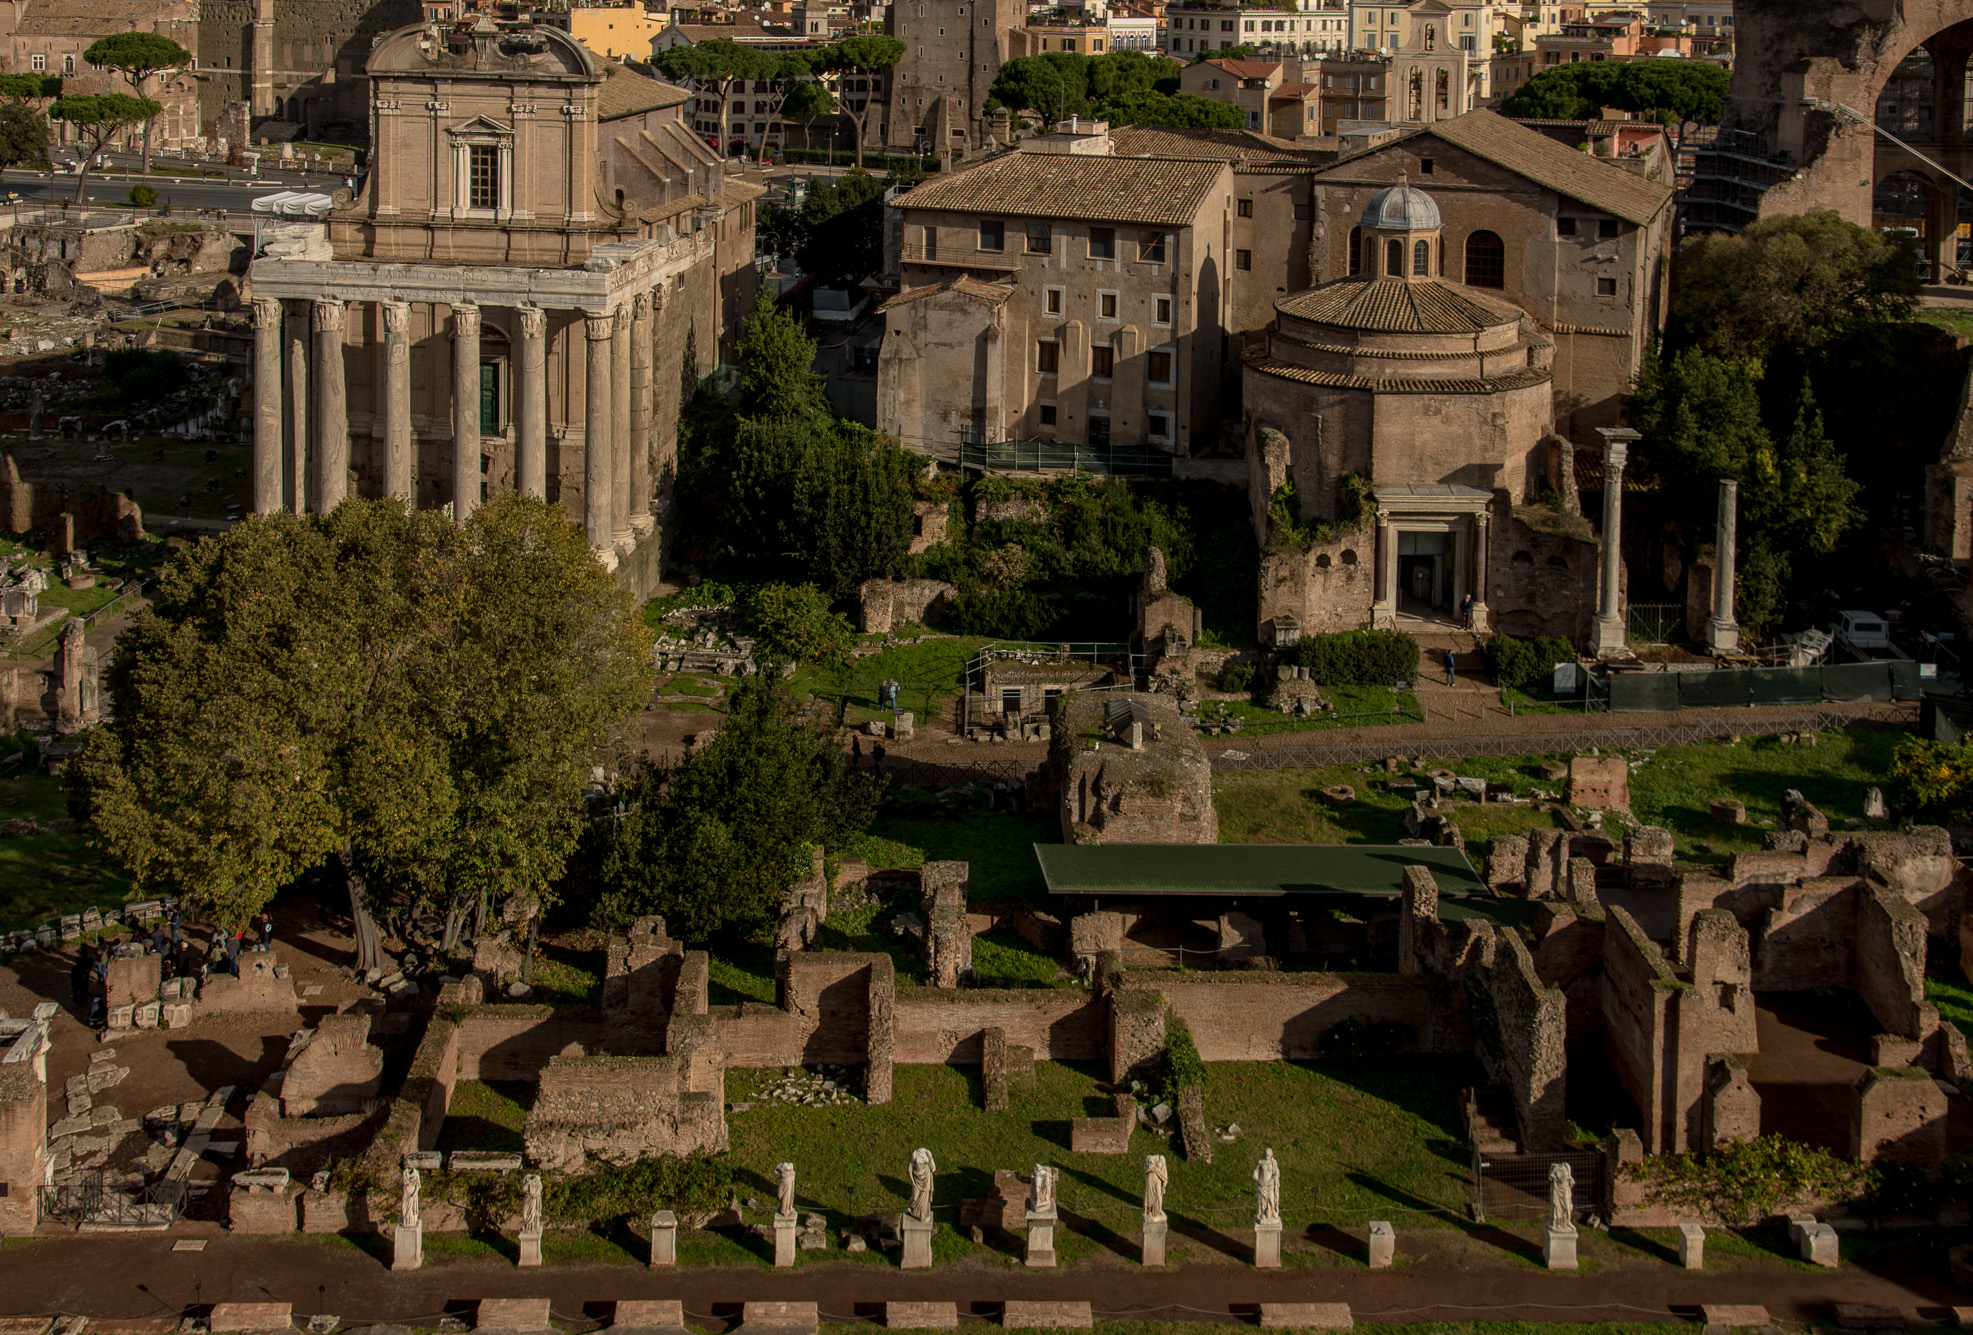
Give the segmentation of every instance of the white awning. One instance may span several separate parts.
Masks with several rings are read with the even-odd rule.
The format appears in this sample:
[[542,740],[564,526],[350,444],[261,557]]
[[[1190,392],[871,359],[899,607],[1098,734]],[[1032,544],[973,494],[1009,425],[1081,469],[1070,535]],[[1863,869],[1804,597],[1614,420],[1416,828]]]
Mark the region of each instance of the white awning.
[[251,209],[253,213],[317,219],[324,218],[334,202],[329,194],[318,192],[284,191],[253,199]]

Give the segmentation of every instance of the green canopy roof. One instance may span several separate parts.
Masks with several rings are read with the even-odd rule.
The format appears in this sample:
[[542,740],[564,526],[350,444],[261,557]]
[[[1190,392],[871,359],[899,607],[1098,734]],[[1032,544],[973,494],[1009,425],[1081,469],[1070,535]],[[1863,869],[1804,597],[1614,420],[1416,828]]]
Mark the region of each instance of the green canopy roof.
[[1397,895],[1401,890],[1404,867],[1422,864],[1430,870],[1443,896],[1489,894],[1462,851],[1453,848],[1363,844],[1311,845],[1212,844],[1204,845],[1124,844],[1035,844],[1035,852],[1051,895],[1168,895],[1270,897],[1318,894]]

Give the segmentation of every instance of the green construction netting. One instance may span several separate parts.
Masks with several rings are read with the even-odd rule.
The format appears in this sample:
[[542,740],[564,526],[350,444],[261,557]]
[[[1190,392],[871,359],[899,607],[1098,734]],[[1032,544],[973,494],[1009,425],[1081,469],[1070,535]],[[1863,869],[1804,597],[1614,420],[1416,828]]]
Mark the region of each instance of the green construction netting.
[[1690,708],[1746,706],[1752,699],[1754,673],[1746,669],[1729,669],[1707,672],[1688,672],[1676,674],[1679,706]]
[[1823,699],[1822,671],[1816,667],[1758,669],[1750,672],[1753,704],[1799,704],[1820,703]]
[[1920,665],[1915,661],[1893,661],[1891,668],[1893,698],[1899,700],[1918,700],[1922,695],[1921,679],[1919,673]]
[[1679,691],[1676,677],[1688,674],[1653,673],[1616,673],[1610,677],[1610,710],[1616,712],[1672,711],[1680,708]]
[[1822,669],[1824,698],[1831,701],[1888,701],[1893,698],[1890,664],[1868,663],[1825,665]]

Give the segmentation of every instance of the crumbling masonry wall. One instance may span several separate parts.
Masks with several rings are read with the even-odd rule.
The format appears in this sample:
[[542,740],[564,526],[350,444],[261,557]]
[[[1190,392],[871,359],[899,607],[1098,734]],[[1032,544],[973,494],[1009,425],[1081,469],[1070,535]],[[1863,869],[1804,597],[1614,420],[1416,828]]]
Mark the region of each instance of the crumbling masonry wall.
[[[1469,994],[1474,993],[1475,1027],[1478,1051],[1492,1078],[1507,1083],[1512,1096],[1526,1152],[1548,1151],[1562,1145],[1566,1130],[1564,1103],[1566,1084],[1566,998],[1559,989],[1542,984],[1527,948],[1515,933],[1497,933],[1491,958],[1469,976]],[[1483,1008],[1490,1023],[1479,1018]]]
[[38,1222],[39,1189],[46,1179],[47,1090],[36,1058],[0,1063],[0,1185],[0,1232],[17,1235],[33,1234]]
[[1925,917],[1907,902],[1881,887],[1866,884],[1858,896],[1854,949],[1855,989],[1887,1033],[1910,1039],[1924,1040],[1939,1026],[1937,1011],[1923,999],[1927,937]]

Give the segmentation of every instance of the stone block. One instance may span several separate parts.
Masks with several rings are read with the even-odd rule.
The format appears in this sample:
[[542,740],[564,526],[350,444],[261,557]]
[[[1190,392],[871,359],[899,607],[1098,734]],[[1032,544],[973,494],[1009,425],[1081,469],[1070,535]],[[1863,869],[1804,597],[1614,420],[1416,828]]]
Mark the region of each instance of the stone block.
[[1071,1120],[1071,1151],[1078,1153],[1121,1155],[1129,1152],[1134,1119],[1114,1117],[1104,1118],[1077,1117]]
[[1024,1264],[1030,1268],[1055,1268],[1057,1260],[1053,1242],[1057,1217],[1052,1213],[1046,1216],[1031,1214],[1026,1215],[1026,1230]]
[[1094,1326],[1092,1310],[1089,1302],[1067,1301],[1036,1301],[1008,1300],[1003,1308],[1002,1327],[1010,1329],[1090,1329]]
[[772,1223],[775,1245],[774,1264],[776,1268],[792,1268],[796,1262],[798,1222],[794,1216],[777,1216]]
[[1747,824],[1747,816],[1745,804],[1742,800],[1727,798],[1713,798],[1709,805],[1711,819],[1716,823],[1732,826],[1740,826]]
[[1260,1269],[1281,1268],[1281,1241],[1282,1225],[1276,1222],[1269,1224],[1256,1223],[1253,1266]]
[[1818,1222],[1813,1214],[1795,1212],[1785,1215],[1790,1243],[1799,1247],[1806,1232],[1816,1226]]
[[536,1268],[542,1265],[541,1243],[542,1235],[538,1232],[524,1232],[518,1235],[519,1255],[517,1266],[524,1268]]
[[153,953],[135,956],[113,957],[106,962],[105,987],[108,1007],[135,1005],[155,1000],[160,989],[162,957]]
[[1829,1224],[1819,1224],[1804,1232],[1801,1245],[1801,1258],[1815,1265],[1827,1268],[1837,1268],[1840,1264],[1840,1250],[1838,1234]]
[[1168,1230],[1168,1219],[1145,1220],[1141,1251],[1141,1264],[1146,1267],[1159,1267],[1165,1265]]
[[677,1218],[673,1211],[659,1211],[654,1213],[650,1226],[651,1240],[650,1268],[669,1268],[676,1265]]
[[743,1302],[741,1330],[780,1332],[784,1335],[814,1335],[820,1324],[818,1305],[812,1302],[777,1301]]
[[292,1311],[290,1302],[222,1302],[213,1305],[209,1319],[209,1328],[213,1335],[222,1335],[227,1332],[255,1332],[286,1331],[292,1328]]
[[422,1264],[422,1229],[418,1227],[407,1227],[400,1225],[395,1228],[392,1271],[410,1271],[419,1269]]
[[1838,1326],[1846,1330],[1884,1331],[1905,1329],[1908,1323],[1907,1313],[1901,1308],[1882,1305],[1850,1303],[1836,1303],[1833,1308]]
[[1630,805],[1628,787],[1628,766],[1620,757],[1578,756],[1572,758],[1569,764],[1567,800],[1575,806],[1594,809],[1628,810]]
[[1367,1242],[1367,1262],[1370,1269],[1390,1268],[1394,1264],[1395,1252],[1395,1233],[1392,1224],[1387,1221],[1373,1221],[1369,1224]]
[[476,1329],[521,1330],[544,1330],[550,1327],[550,1299],[545,1298],[484,1298],[479,1301],[476,1316]]
[[900,1230],[902,1242],[900,1269],[929,1269],[933,1265],[931,1243],[934,1227],[933,1222],[919,1220],[907,1214],[901,1217]]
[[1704,1270],[1705,1230],[1701,1225],[1694,1223],[1683,1223],[1678,1226],[1678,1262],[1684,1270]]
[[1548,1270],[1573,1271],[1578,1269],[1577,1249],[1578,1233],[1573,1226],[1558,1229],[1548,1225],[1544,1231],[1544,1264]]
[[1315,1330],[1352,1330],[1354,1325],[1351,1309],[1347,1303],[1264,1303],[1260,1304],[1260,1327],[1267,1329]]
[[1877,1034],[1871,1038],[1871,1065],[1877,1067],[1901,1067],[1915,1065],[1923,1046],[1920,1041],[1887,1034]]
[[228,1227],[231,1232],[247,1235],[283,1235],[296,1232],[299,1227],[299,1209],[298,1196],[284,1184],[281,1188],[269,1190],[241,1184],[236,1178],[229,1194],[228,1205]]
[[1700,1308],[1703,1324],[1707,1327],[1722,1327],[1728,1329],[1769,1326],[1772,1322],[1765,1306],[1746,1304],[1702,1304]]
[[958,1327],[958,1314],[956,1304],[951,1302],[909,1302],[892,1301],[884,1303],[884,1323],[887,1328],[906,1330],[952,1330]]
[[616,1303],[611,1328],[619,1331],[682,1332],[686,1329],[682,1300],[674,1299],[621,1300]]

